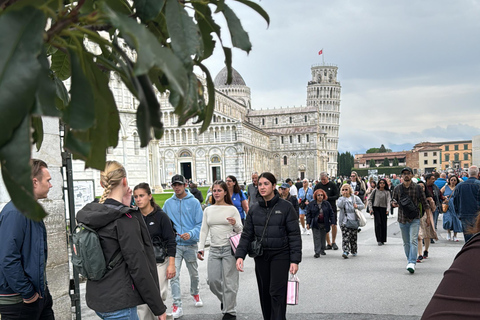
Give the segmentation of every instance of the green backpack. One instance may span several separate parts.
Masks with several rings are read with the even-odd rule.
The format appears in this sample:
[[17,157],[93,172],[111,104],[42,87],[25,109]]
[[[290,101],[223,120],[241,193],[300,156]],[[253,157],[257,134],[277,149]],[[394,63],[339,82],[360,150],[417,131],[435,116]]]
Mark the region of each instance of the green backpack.
[[[103,278],[108,271],[112,270],[123,257],[120,248],[114,253],[108,264],[106,262],[98,234],[95,230],[79,222],[72,235],[73,246],[72,263],[73,265],[80,274],[89,280],[97,281]],[[131,208],[106,205],[127,213]]]

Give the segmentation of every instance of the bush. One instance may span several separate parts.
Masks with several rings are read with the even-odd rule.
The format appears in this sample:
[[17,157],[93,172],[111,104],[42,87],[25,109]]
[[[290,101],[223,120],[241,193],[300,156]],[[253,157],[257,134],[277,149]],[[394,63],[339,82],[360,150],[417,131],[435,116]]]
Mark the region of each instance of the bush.
[[[403,168],[403,167],[398,166],[392,167],[394,166],[390,167],[377,167],[374,169],[378,170],[378,175],[384,174],[388,175],[395,174],[400,175]],[[369,168],[351,168],[352,171],[356,171],[360,176],[367,176],[368,174],[368,170],[372,170]]]

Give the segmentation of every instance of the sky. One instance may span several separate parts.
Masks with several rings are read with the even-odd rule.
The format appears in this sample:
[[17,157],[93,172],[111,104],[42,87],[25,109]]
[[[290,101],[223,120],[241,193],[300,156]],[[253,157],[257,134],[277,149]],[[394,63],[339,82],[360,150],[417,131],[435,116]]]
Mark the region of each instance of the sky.
[[[408,0],[396,1],[374,0],[306,0],[295,2],[284,0],[256,0],[270,15],[270,25],[251,9],[233,1],[227,1],[237,14],[253,45],[252,51],[248,54],[238,49],[233,49],[233,66],[243,77],[252,94],[252,109],[259,109],[306,105],[306,86],[311,77],[310,66],[323,62],[338,65],[338,79],[341,85],[339,152],[361,153],[383,144],[394,151],[409,150],[414,144],[425,141],[469,140],[480,132],[480,0]],[[213,77],[224,67],[222,50],[218,50],[205,62]],[[229,35],[223,27],[225,44],[230,45]],[[317,54],[323,48],[323,57]]]

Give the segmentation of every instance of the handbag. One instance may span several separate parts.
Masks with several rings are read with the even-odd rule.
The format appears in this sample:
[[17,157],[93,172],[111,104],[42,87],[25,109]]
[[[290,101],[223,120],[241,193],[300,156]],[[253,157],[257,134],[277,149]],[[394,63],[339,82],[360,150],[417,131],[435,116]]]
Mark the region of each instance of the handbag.
[[296,274],[295,275],[291,274],[290,274],[287,286],[287,305],[298,305],[299,291],[299,280]]
[[352,220],[348,219],[345,225],[346,228],[354,229],[358,229],[360,225],[358,220]]
[[355,213],[358,219],[359,225],[360,227],[364,227],[367,223],[367,221],[365,217],[361,211],[357,209],[355,209]]
[[253,258],[263,255],[263,248],[262,244],[265,233],[269,220],[274,208],[276,207],[276,203],[273,208],[270,211],[267,217],[267,220],[263,230],[261,238],[259,239],[255,236],[255,240],[251,241],[247,252],[250,257]]
[[233,252],[235,255],[241,236],[241,232],[239,233],[233,232],[235,233],[230,234],[229,237],[229,241],[231,245]]
[[156,262],[159,263],[164,263],[167,256],[167,250],[163,241],[162,242],[160,237],[156,237],[152,239],[153,249],[155,257]]

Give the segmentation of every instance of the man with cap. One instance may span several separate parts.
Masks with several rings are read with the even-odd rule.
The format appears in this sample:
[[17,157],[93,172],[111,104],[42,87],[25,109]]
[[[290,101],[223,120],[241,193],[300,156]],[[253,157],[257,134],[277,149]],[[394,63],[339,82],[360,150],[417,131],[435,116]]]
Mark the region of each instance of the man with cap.
[[196,307],[202,307],[203,303],[199,295],[199,281],[197,260],[198,244],[203,215],[200,203],[186,188],[187,184],[186,178],[178,174],[173,176],[171,182],[174,193],[172,197],[167,199],[163,207],[164,212],[169,216],[174,226],[176,233],[176,241],[177,243],[175,261],[176,273],[175,277],[171,279],[171,284],[173,303],[172,312],[173,318],[180,318],[183,314],[180,285],[180,273],[182,262],[184,259],[190,276],[190,292]]
[[[336,202],[340,195],[339,190],[334,182],[329,180],[327,172],[320,172],[320,181],[314,188],[314,192],[319,189],[324,190],[328,198],[327,200],[330,204],[332,208],[333,212],[333,216],[332,220],[331,231],[326,234],[327,247],[325,248],[328,250],[335,249],[333,250],[338,250],[338,246],[336,245],[337,225],[337,209]],[[330,232],[331,234],[331,241],[330,238]]]
[[291,202],[298,216],[299,213],[299,205],[296,196],[292,196],[290,193],[290,185],[287,183],[282,183],[279,188],[278,190],[279,190],[280,197],[283,199]]
[[[406,269],[413,274],[415,271],[415,267],[417,258],[418,244],[418,237],[420,222],[420,217],[421,213],[419,209],[419,203],[421,203],[427,215],[427,225],[432,213],[426,199],[425,193],[418,184],[412,183],[413,172],[410,167],[405,167],[401,172],[404,181],[394,189],[392,200],[392,207],[398,207],[398,221],[401,231],[404,249],[408,262]],[[409,197],[416,209],[416,216],[414,211],[413,217],[407,215],[407,207],[402,207],[400,199]]]

